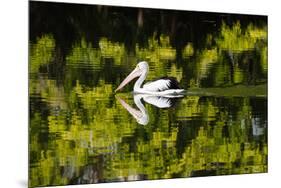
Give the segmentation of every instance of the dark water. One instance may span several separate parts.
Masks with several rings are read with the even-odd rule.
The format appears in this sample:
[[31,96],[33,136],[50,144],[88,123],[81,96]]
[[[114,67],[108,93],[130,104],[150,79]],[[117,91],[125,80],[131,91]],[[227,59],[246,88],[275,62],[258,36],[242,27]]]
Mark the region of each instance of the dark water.
[[[170,178],[267,172],[267,17],[255,16],[160,10],[77,5],[35,2],[30,2],[30,16],[29,107],[30,111],[29,142],[29,186],[61,185]],[[177,98],[155,97],[131,94],[133,83],[129,84],[119,93],[115,94],[114,91],[125,77],[134,69],[137,63],[143,60],[149,62],[149,72],[146,81],[165,76],[173,76],[187,92],[183,97]]]

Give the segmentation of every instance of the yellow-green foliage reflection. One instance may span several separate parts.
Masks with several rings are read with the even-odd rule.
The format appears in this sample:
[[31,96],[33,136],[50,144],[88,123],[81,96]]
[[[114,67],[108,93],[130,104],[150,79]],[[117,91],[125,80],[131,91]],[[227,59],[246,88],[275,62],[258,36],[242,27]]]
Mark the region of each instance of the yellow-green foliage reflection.
[[151,63],[152,62],[158,62],[162,60],[175,59],[176,53],[175,49],[172,48],[170,44],[170,40],[168,36],[161,35],[159,41],[157,40],[155,36],[149,38],[148,43],[148,47],[144,49],[140,48],[139,47],[137,44],[136,49],[136,56],[145,59],[149,59]]
[[40,67],[40,66],[48,64],[52,59],[54,54],[55,42],[54,37],[53,39],[52,35],[43,35],[42,37],[38,38],[36,44],[31,44],[30,47],[30,67],[29,69],[30,73],[36,73]]
[[244,32],[242,30],[239,22],[238,22],[231,27],[227,26],[225,23],[222,25],[220,38],[217,39],[217,43],[220,48],[229,50],[241,52],[241,51],[253,49],[257,43],[260,39],[266,40],[267,36],[267,32],[266,28],[260,28],[254,27],[251,23]]
[[193,56],[194,52],[194,51],[192,43],[188,43],[185,47],[183,51],[183,57],[185,58],[189,58],[187,57]]
[[[37,76],[30,78],[30,105],[31,109],[30,118],[30,186],[64,185],[65,184],[87,182],[126,181],[142,179],[152,179],[209,175],[267,172],[266,95],[261,98],[249,97],[245,79],[251,80],[258,76],[248,72],[250,59],[247,53],[253,49],[259,58],[254,57],[254,61],[264,74],[267,70],[267,62],[266,29],[250,25],[243,30],[239,22],[231,26],[222,23],[220,32],[208,34],[202,48],[196,48],[192,41],[183,46],[181,63],[177,62],[177,53],[170,40],[168,35],[162,34],[158,40],[155,36],[149,37],[147,46],[141,47],[137,43],[134,50],[134,57],[129,57],[124,43],[112,41],[105,37],[99,39],[97,49],[83,37],[74,44],[65,58],[62,78],[58,78],[52,74],[41,73],[40,68],[46,66],[56,58],[55,54],[56,42],[51,35],[44,35],[31,45],[30,62],[30,74]],[[159,109],[149,104],[145,104],[150,120],[147,126],[139,125],[131,115],[115,100],[114,91],[123,73],[131,71],[136,62],[131,62],[136,59],[149,61],[150,71],[147,79],[151,80],[160,76],[174,76],[182,85],[197,88],[204,86],[203,82],[207,80],[208,87],[222,87],[235,84],[245,84],[239,95],[232,95],[238,87],[228,92],[222,88],[222,95],[213,89],[214,96],[209,96],[207,92],[185,97],[179,101],[175,107],[168,109]],[[135,106],[131,94],[124,95],[124,99],[131,105]],[[113,67],[107,68],[108,58]]]

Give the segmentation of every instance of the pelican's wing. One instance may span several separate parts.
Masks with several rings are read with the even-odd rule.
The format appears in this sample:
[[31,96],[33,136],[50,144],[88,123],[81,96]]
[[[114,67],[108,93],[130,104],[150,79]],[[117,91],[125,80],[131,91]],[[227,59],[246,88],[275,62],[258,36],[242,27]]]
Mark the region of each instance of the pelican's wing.
[[158,92],[160,91],[164,91],[170,89],[180,89],[178,83],[176,79],[172,77],[163,77],[159,79],[151,82],[149,82],[143,85],[143,88],[148,91]]
[[173,104],[173,103],[170,98],[155,96],[147,96],[143,98],[144,101],[155,106],[159,108],[168,108],[172,106]]

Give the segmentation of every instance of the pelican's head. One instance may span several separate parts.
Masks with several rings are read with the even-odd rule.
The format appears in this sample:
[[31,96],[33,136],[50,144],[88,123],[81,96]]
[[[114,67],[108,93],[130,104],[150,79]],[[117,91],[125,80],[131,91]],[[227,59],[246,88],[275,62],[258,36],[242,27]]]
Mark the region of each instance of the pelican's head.
[[123,81],[118,87],[115,91],[116,92],[121,89],[131,81],[135,78],[138,77],[143,76],[141,75],[146,76],[147,73],[149,68],[148,63],[146,61],[142,61],[138,63],[136,67]]
[[149,67],[147,62],[146,61],[142,61],[138,63],[136,67],[140,67],[138,68],[145,71],[148,71]]

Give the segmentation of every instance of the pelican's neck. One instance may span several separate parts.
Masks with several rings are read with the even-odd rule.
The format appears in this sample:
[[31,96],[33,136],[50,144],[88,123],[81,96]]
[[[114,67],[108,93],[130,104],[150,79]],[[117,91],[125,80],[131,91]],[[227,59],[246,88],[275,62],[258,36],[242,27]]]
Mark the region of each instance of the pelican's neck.
[[143,72],[137,81],[135,82],[134,87],[134,91],[138,91],[141,87],[141,86],[146,78],[148,71],[149,70],[144,70]]

